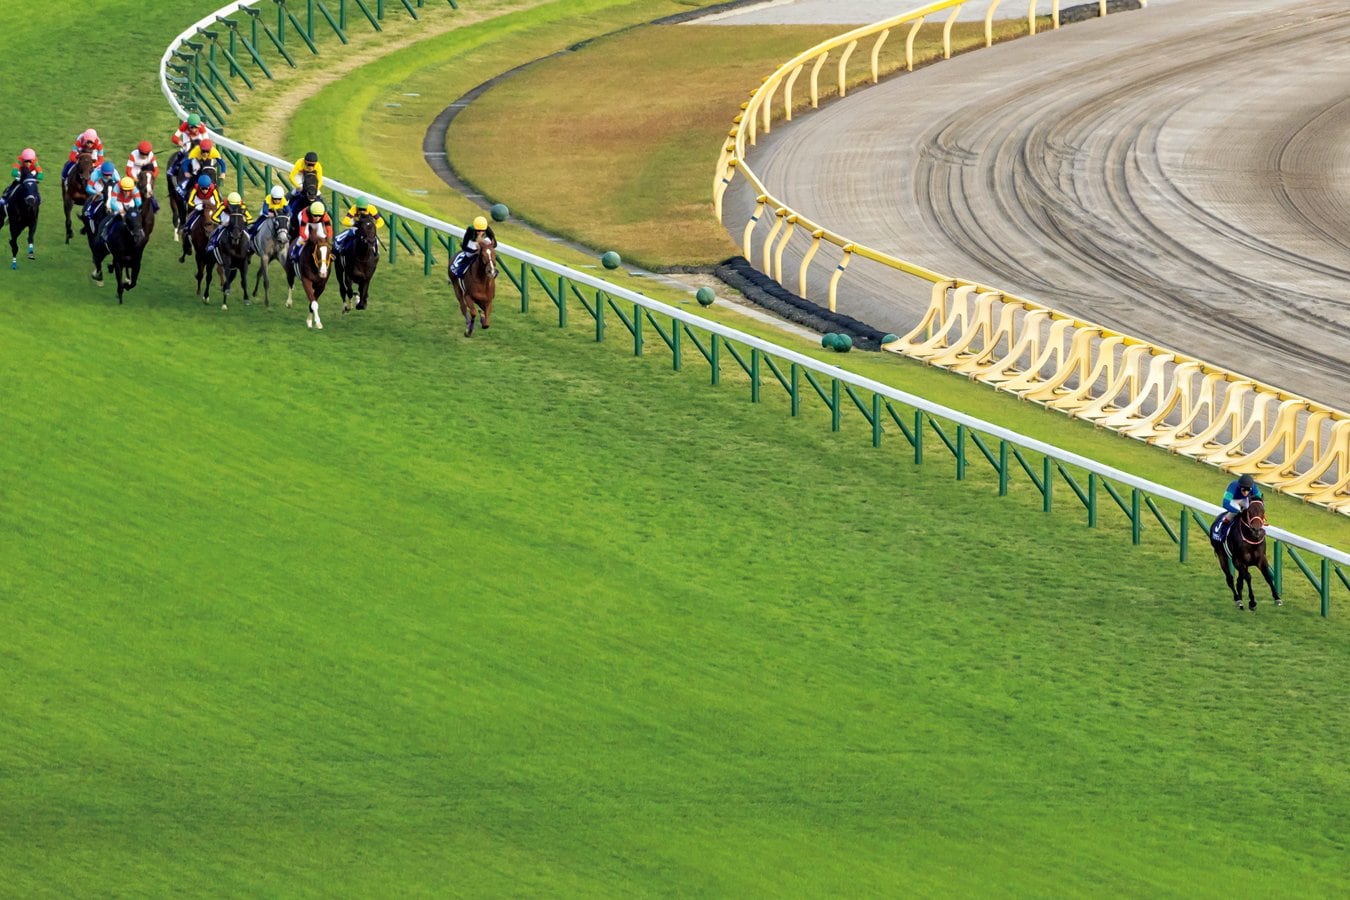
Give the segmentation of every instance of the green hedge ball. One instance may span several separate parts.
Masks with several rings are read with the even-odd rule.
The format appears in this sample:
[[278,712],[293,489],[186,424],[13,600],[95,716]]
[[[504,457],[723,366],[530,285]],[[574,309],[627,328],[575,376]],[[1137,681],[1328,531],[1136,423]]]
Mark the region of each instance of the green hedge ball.
[[846,334],[841,333],[836,335],[834,349],[838,352],[845,353],[850,351],[852,347],[852,340],[850,336]]
[[715,299],[715,294],[711,287],[704,286],[699,288],[695,295],[698,303],[705,307],[712,305]]
[[881,340],[881,344],[885,345],[896,342],[900,339],[898,336],[892,333],[887,333]]
[[601,260],[603,266],[607,269],[615,269],[619,267],[621,263],[621,257],[616,251],[607,251],[602,255]]
[[838,335],[834,333],[825,333],[821,339],[821,346],[826,349],[834,350],[836,346],[836,342]]
[[490,214],[493,220],[499,222],[505,221],[509,218],[510,214],[509,208],[505,204],[497,203],[490,208]]

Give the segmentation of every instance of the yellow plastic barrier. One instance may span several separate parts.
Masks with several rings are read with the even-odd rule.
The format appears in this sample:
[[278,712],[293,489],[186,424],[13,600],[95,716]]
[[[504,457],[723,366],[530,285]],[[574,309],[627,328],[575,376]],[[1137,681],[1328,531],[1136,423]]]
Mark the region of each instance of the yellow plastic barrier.
[[[810,246],[796,271],[795,288],[805,297],[808,271],[823,242],[842,251],[829,280],[827,306],[836,310],[838,287],[852,258],[858,256],[932,283],[931,304],[917,326],[886,349],[955,371],[1021,397],[1235,473],[1249,473],[1272,488],[1350,515],[1350,415],[1165,348],[1114,332],[994,288],[951,277],[863,246],[810,220],[772,195],[745,161],[760,132],[770,132],[778,91],[782,88],[782,121],[791,120],[798,77],[810,65],[810,108],[819,106],[821,72],[836,53],[836,95],[846,95],[846,63],[860,43],[871,39],[871,81],[879,79],[881,49],[893,29],[908,24],[903,70],[913,70],[915,36],[926,17],[945,11],[944,57],[951,56],[950,35],[956,12],[970,0],[939,0],[907,13],[834,37],[794,57],[766,78],[743,106],[722,150],[713,182],[714,213],[722,220],[725,194],[737,176],[748,184],[756,201],[742,234],[743,253],[752,264],[785,286],[784,252],[799,229]],[[987,46],[992,43],[992,18],[1000,0],[991,0],[985,16]],[[1028,32],[1036,33],[1035,2],[1028,4]],[[1059,26],[1059,2],[1051,9],[1053,27]],[[768,232],[756,240],[762,220],[770,219]],[[1106,0],[1100,0],[1099,14],[1107,14]]]

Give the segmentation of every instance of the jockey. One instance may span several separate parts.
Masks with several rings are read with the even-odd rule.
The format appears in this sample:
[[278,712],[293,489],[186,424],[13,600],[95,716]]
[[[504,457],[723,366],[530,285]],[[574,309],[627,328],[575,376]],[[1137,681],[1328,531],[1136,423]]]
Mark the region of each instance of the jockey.
[[287,208],[288,204],[284,188],[280,185],[274,185],[266,198],[258,217],[249,227],[250,236],[256,236],[262,224],[266,219],[274,217]]
[[245,224],[252,222],[252,217],[239,192],[232,192],[227,196],[225,204],[217,206],[211,219],[220,226],[213,233],[207,245],[208,251],[214,252],[221,237],[233,216],[240,216]]
[[158,202],[153,198],[154,188],[154,182],[157,178],[159,173],[159,164],[156,158],[150,141],[144,139],[130,153],[125,170],[126,175],[132,178],[138,185],[142,171],[150,170],[150,189],[152,206],[158,211]]
[[357,219],[363,213],[373,217],[377,229],[384,227],[385,223],[377,208],[364,197],[358,197],[355,202],[343,216],[341,223],[346,230],[337,236],[335,243],[335,251],[340,253],[344,252],[347,243],[354,232]]
[[297,222],[296,235],[292,242],[290,252],[293,261],[298,261],[303,245],[309,241],[327,242],[332,232],[332,222],[322,201],[314,201],[308,208],[301,212]]
[[142,196],[134,180],[129,176],[123,176],[116,189],[109,195],[108,204],[109,215],[105,217],[98,234],[98,240],[107,243],[112,223],[116,220],[120,219],[124,220],[127,212],[132,209],[139,209],[142,204]]
[[495,244],[496,238],[485,216],[478,216],[473,221],[470,227],[466,230],[462,243],[462,249],[453,260],[451,266],[451,275],[456,278],[462,278],[469,265],[476,256],[480,238],[485,236]]
[[83,218],[91,222],[96,214],[117,187],[117,173],[115,165],[110,160],[105,160],[102,164],[91,172],[86,188],[88,199],[83,214]]
[[301,212],[305,198],[303,191],[304,183],[304,173],[311,172],[317,177],[317,188],[321,193],[323,186],[323,171],[316,152],[310,150],[302,158],[296,161],[289,176],[289,180],[295,189],[291,194],[290,203],[292,219],[296,218]]
[[187,120],[181,123],[178,129],[171,138],[173,144],[185,152],[198,142],[206,137],[207,129],[200,116],[194,113],[188,116]]
[[186,243],[196,221],[200,216],[207,200],[214,198],[219,207],[219,194],[216,186],[209,175],[204,173],[198,177],[186,201],[192,208],[182,226],[182,238]]
[[37,181],[41,182],[45,176],[37,160],[36,152],[31,148],[25,148],[18,157],[12,172],[13,181],[5,189],[0,204],[1,206],[8,201],[13,191],[22,180],[29,177],[35,177]]
[[197,176],[205,169],[210,168],[216,173],[217,177],[227,174],[225,162],[220,153],[215,147],[213,141],[208,138],[203,138],[197,145],[190,150],[183,164],[183,169],[190,181],[193,176]]
[[1214,540],[1225,541],[1233,520],[1243,512],[1253,499],[1262,499],[1261,491],[1250,474],[1244,474],[1229,484],[1222,501],[1222,505],[1225,511],[1216,521],[1213,531]]
[[104,152],[103,145],[96,131],[91,128],[78,135],[70,152],[69,158],[62,170],[62,176],[63,182],[77,161],[81,151],[87,150],[93,153],[96,166],[103,160]]

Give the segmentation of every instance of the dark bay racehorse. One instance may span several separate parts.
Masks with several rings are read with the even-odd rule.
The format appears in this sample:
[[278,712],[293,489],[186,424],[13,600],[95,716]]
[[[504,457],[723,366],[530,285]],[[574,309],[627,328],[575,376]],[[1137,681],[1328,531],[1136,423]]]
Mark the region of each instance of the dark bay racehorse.
[[88,200],[87,184],[94,167],[94,155],[92,151],[81,150],[74,165],[63,182],[63,201],[67,244],[73,239],[74,233],[71,221],[71,209],[78,205],[81,209]]
[[484,234],[479,239],[479,249],[460,280],[447,272],[449,280],[454,290],[466,324],[465,337],[473,336],[477,315],[481,314],[482,329],[488,329],[491,306],[495,295],[495,283],[498,271],[495,255],[495,243]]
[[217,224],[211,220],[219,202],[217,195],[213,194],[203,205],[201,215],[197,217],[184,243],[183,253],[180,257],[180,262],[184,261],[189,243],[193,249],[196,266],[196,294],[205,302],[209,295],[210,282],[209,271],[213,261],[207,251],[206,245]]
[[[237,274],[241,279],[241,288],[246,304],[250,301],[247,283],[247,268],[252,249],[243,216],[231,215],[223,233],[215,245],[214,254],[208,254],[208,294],[211,271],[214,266],[219,265],[221,272],[222,296],[222,309],[228,309],[228,293]],[[203,296],[203,303],[208,302]]]
[[307,327],[322,329],[318,301],[325,289],[329,277],[332,252],[330,241],[310,238],[299,251],[298,262],[293,262],[293,255],[287,254],[283,264],[288,279],[288,294],[286,304],[288,308],[292,306],[293,285],[298,274],[308,301]]
[[290,242],[290,218],[284,208],[274,215],[266,217],[259,226],[252,240],[253,251],[258,257],[259,266],[253,291],[256,296],[260,280],[263,286],[265,307],[270,305],[270,277],[268,271],[271,260],[284,261]]
[[138,179],[138,188],[142,196],[143,204],[139,211],[147,243],[154,230],[157,201],[154,190],[154,183],[151,170],[143,167]]
[[347,242],[343,252],[335,252],[335,271],[343,304],[343,313],[349,312],[349,301],[353,296],[358,297],[354,307],[360,311],[367,307],[369,286],[379,262],[379,250],[376,219],[366,212],[361,212],[354,223],[355,232]]
[[116,276],[119,304],[123,303],[123,294],[136,286],[147,237],[139,210],[132,209],[110,225],[107,242],[95,240],[92,247],[94,262],[93,278],[100,287],[103,283],[103,260],[111,254],[112,259],[108,266],[108,271]]
[[28,231],[28,240],[27,255],[30,260],[35,259],[34,244],[34,232],[37,224],[40,204],[37,176],[29,175],[16,185],[6,204],[0,207],[0,227],[8,220],[10,235],[9,241],[12,255],[11,269],[18,269],[18,240],[25,227]]
[[176,237],[178,229],[182,227],[187,215],[186,201],[182,192],[182,184],[184,180],[180,176],[178,171],[187,154],[180,148],[171,156],[167,168],[167,181],[169,188],[169,200],[171,208],[172,223]]
[[[1211,543],[1237,607],[1242,608],[1242,588],[1245,582],[1248,599],[1247,608],[1252,611],[1256,608],[1250,568],[1255,567],[1260,571],[1269,586],[1276,605],[1282,605],[1282,600],[1276,588],[1266,553],[1266,524],[1263,500],[1252,499],[1245,510],[1231,523],[1225,541],[1221,542],[1213,537],[1215,529],[1211,529]],[[1232,571],[1236,569],[1236,579]]]

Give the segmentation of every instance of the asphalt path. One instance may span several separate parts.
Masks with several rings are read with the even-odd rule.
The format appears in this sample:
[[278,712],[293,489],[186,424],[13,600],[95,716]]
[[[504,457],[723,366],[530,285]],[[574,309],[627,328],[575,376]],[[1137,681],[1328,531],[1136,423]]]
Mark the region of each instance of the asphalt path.
[[[750,164],[772,193],[803,214],[861,243],[950,275],[988,284],[1195,356],[1344,410],[1350,408],[1350,4],[1343,0],[1182,0],[1098,19],[977,51],[885,81],[772,130],[749,155]],[[899,334],[915,325],[928,301],[922,283],[897,291],[893,277],[861,266],[848,269],[839,311]],[[739,241],[735,217],[748,203],[743,193],[729,203],[728,226]],[[791,272],[803,242],[794,241],[784,265]]]

